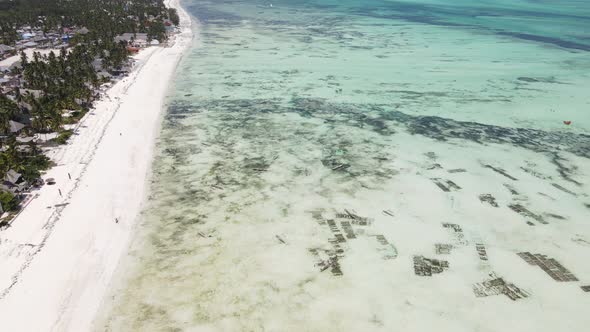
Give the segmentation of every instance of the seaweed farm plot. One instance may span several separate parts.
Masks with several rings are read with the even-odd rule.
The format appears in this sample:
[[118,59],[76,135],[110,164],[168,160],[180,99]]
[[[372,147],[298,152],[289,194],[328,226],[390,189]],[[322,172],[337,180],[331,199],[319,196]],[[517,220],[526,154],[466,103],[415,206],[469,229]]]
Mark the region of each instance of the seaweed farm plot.
[[484,297],[503,294],[509,298],[514,301],[521,299],[526,298],[530,296],[530,294],[511,283],[507,282],[502,278],[497,276],[492,272],[490,275],[491,278],[485,281],[473,285],[473,291],[477,297]]
[[335,276],[342,276],[342,271],[339,263],[338,262],[338,254],[336,251],[319,249],[315,248],[312,248],[308,250],[314,257],[317,263],[316,264],[320,269],[321,272],[329,268],[331,273]]
[[375,238],[380,245],[380,247],[378,250],[381,254],[383,259],[385,260],[394,259],[398,256],[398,253],[396,247],[392,244],[388,242],[384,235],[374,235]]
[[443,179],[437,178],[433,178],[432,181],[444,192],[448,192],[461,189],[461,187],[459,186],[454,182],[450,180]]
[[[532,212],[521,204],[510,204],[508,207],[515,212],[529,219],[532,219],[542,224],[547,224],[548,222],[544,220],[544,218],[540,215]],[[528,221],[526,222],[530,225],[534,225],[532,222]]]
[[488,261],[488,257],[486,249],[484,244],[479,241],[478,240],[475,245],[478,256],[481,261],[485,261],[486,262]]
[[370,227],[373,223],[372,219],[360,216],[353,211],[344,208],[344,212],[327,213],[325,210],[318,210],[310,211],[312,216],[320,226],[328,228],[331,235],[327,240],[331,249],[310,248],[309,251],[313,256],[321,272],[329,268],[334,276],[343,276],[343,271],[338,261],[344,258],[347,252],[355,250],[355,242],[373,238],[375,243],[374,250],[383,260],[388,260],[395,259],[398,255],[396,247],[386,239],[385,235],[379,234],[374,234]]
[[553,259],[541,254],[533,254],[529,252],[522,252],[517,254],[530,265],[537,266],[541,268],[545,272],[552,278],[557,281],[566,282],[579,281],[570,271],[560,264],[557,260]]
[[453,249],[453,245],[451,244],[444,244],[439,243],[435,244],[435,250],[437,254],[442,255],[446,255],[450,254],[452,249]]
[[460,225],[451,223],[443,223],[442,226],[446,229],[448,230],[454,241],[456,245],[460,246],[464,246],[469,244],[469,241],[467,240],[463,231],[463,229]]
[[414,256],[413,259],[414,269],[414,273],[419,276],[431,276],[434,274],[438,274],[444,271],[449,268],[449,262],[445,260],[442,260],[426,258],[423,256]]

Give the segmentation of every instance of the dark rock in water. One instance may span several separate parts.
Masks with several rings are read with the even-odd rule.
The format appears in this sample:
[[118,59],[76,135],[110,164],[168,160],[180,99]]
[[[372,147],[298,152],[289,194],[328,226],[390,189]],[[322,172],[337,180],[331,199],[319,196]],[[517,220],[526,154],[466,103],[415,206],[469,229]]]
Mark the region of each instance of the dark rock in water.
[[384,121],[383,121],[379,119],[373,119],[369,118],[365,120],[365,123],[373,127],[373,130],[383,134],[390,134],[392,133],[388,131],[388,128]]
[[508,184],[504,184],[505,187],[509,190],[512,195],[519,195],[519,194],[513,187]]
[[560,156],[557,152],[553,152],[552,155],[553,155],[551,160],[554,165],[556,165],[559,173],[562,177],[564,179],[579,186],[583,185],[582,184],[571,177],[577,168],[573,167],[567,167],[565,164],[566,160]]
[[346,171],[350,166],[349,164],[341,162],[341,160],[330,158],[326,158],[321,161],[324,166],[334,171]]
[[427,170],[440,169],[443,167],[438,163],[436,163],[426,168]]
[[435,152],[430,151],[430,152],[425,153],[424,155],[430,159],[435,160],[437,159],[437,156]]
[[556,201],[554,200],[556,199],[551,196],[541,192],[538,192],[538,194],[551,200]]
[[444,184],[442,182],[440,179],[432,178],[434,179],[430,179],[444,192],[450,192],[450,188],[448,187]]
[[518,77],[517,80],[527,82],[539,82],[539,80],[534,78],[526,77]]
[[536,177],[540,179],[546,180],[549,178],[550,180],[550,177],[544,175],[530,168],[524,167],[520,167],[520,169],[531,175]]
[[270,163],[265,160],[265,158],[261,157],[258,157],[254,158],[247,158],[244,160],[245,166],[245,168],[251,170],[255,172],[262,172],[267,171],[270,166]]
[[457,168],[459,169],[453,169],[447,171],[450,173],[461,173],[466,172],[466,170],[461,168]]
[[446,180],[447,185],[451,188],[456,189],[454,190],[459,190],[462,188],[459,186],[454,182],[450,180]]
[[484,165],[484,167],[491,169],[496,172],[512,180],[517,181],[518,179],[508,174],[504,169],[491,166],[492,165]]
[[557,81],[555,77],[519,77],[516,79],[523,82],[532,83],[542,83],[561,84],[568,84],[563,82]]
[[452,190],[459,190],[462,188],[461,187],[457,185],[457,184],[450,180],[443,179],[437,178],[432,178],[431,180],[442,190],[445,192],[449,192]]
[[489,204],[494,207],[499,207],[499,206],[496,201],[495,197],[494,197],[490,194],[483,194],[478,196],[481,202],[485,202]]
[[313,42],[313,38],[310,36],[305,36],[301,38],[301,42],[306,43],[311,43]]
[[552,183],[552,187],[553,186],[558,189],[562,191],[572,195],[577,196],[575,193],[560,185],[555,183]]
[[543,217],[532,212],[525,207],[519,204],[510,204],[508,207],[514,211],[526,217],[531,218],[543,224],[547,224],[547,223],[543,218]]
[[551,213],[546,213],[544,214],[552,218],[561,220],[565,220],[566,218],[560,215],[555,214]]

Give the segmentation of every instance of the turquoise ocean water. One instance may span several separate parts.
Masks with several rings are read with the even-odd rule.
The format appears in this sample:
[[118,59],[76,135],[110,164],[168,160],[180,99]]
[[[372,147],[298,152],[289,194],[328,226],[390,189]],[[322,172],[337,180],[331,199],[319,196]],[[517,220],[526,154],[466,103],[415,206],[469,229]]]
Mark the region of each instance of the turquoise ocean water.
[[[515,254],[529,251],[555,257],[581,281],[590,282],[590,267],[579,262],[590,253],[590,197],[590,1],[491,0],[341,1],[250,0],[220,1],[184,0],[184,6],[197,22],[195,42],[179,67],[157,148],[151,195],[129,255],[125,258],[118,287],[100,330],[135,331],[424,331],[436,327],[443,331],[582,331],[586,323],[578,308],[590,305],[578,283],[547,282]],[[523,291],[521,300],[512,301],[500,291],[486,297],[475,291],[481,282],[498,277]],[[448,261],[449,267],[429,277],[417,276],[416,264],[422,257]],[[440,244],[452,246],[452,253],[445,253]]]

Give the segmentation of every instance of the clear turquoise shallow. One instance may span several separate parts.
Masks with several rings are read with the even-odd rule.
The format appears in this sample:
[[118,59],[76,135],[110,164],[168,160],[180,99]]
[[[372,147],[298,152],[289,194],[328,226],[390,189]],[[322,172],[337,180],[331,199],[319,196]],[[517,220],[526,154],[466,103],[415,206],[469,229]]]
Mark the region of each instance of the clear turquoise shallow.
[[[523,281],[523,287],[540,296],[516,309],[509,306],[495,307],[474,297],[470,286],[493,271],[513,280],[513,267],[496,258],[495,265],[476,268],[463,261],[444,278],[417,284],[411,268],[412,254],[429,255],[443,220],[457,222],[470,234],[482,236],[493,257],[503,257],[558,241],[561,247],[550,253],[557,257],[574,257],[581,250],[570,243],[570,227],[580,227],[575,233],[589,234],[583,216],[589,212],[590,126],[590,4],[586,1],[436,1],[183,1],[197,23],[195,42],[179,66],[157,149],[149,203],[121,275],[123,287],[114,292],[113,310],[105,325],[113,331],[205,330],[220,331],[390,331],[406,325],[405,331],[422,331],[434,324],[444,331],[475,331],[485,319],[496,321],[489,330],[549,331],[561,328],[559,321],[569,321],[568,330],[579,331],[584,322],[574,315],[576,302],[559,298],[544,302],[556,289],[537,289]],[[351,243],[342,262],[343,278],[319,273],[309,248],[327,248],[330,231],[317,225],[317,213],[329,218],[346,208],[375,220],[365,234],[382,234],[399,249],[399,258],[386,264],[372,258],[372,247]],[[516,202],[541,216],[564,216],[568,224],[541,223],[532,234],[526,218],[507,208]],[[462,190],[445,194],[431,181],[440,177],[452,179]],[[500,208],[483,211],[477,196],[486,193],[498,198]],[[542,311],[548,304],[573,313],[571,318],[559,310]],[[521,321],[520,310],[542,319]],[[488,165],[503,170],[518,182],[491,170]],[[394,222],[381,212],[393,210]]]
[[[228,98],[228,87],[239,86],[243,88],[232,90],[232,97],[281,98],[288,96],[326,98],[338,102],[368,103],[384,105],[406,112],[450,117],[454,119],[516,127],[564,129],[562,120],[574,121],[577,129],[590,130],[590,120],[585,88],[589,77],[590,58],[587,51],[590,47],[588,5],[581,2],[564,2],[559,5],[525,1],[507,2],[481,1],[477,2],[411,1],[285,1],[281,2],[249,1],[207,2],[197,1],[186,5],[202,24],[201,45],[210,47],[196,48],[191,54],[177,85],[178,96],[194,92],[194,82],[207,84],[207,89],[218,97]],[[187,86],[183,85],[184,80],[191,81]]]

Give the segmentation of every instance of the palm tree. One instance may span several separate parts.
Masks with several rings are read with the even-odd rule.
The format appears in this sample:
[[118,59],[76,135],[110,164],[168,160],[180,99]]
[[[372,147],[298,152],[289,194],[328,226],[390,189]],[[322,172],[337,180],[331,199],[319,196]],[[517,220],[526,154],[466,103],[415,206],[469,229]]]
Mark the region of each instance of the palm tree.
[[13,101],[9,99],[4,95],[0,93],[0,132],[5,133],[9,133],[10,129],[10,121],[14,118],[18,111],[18,106]]

